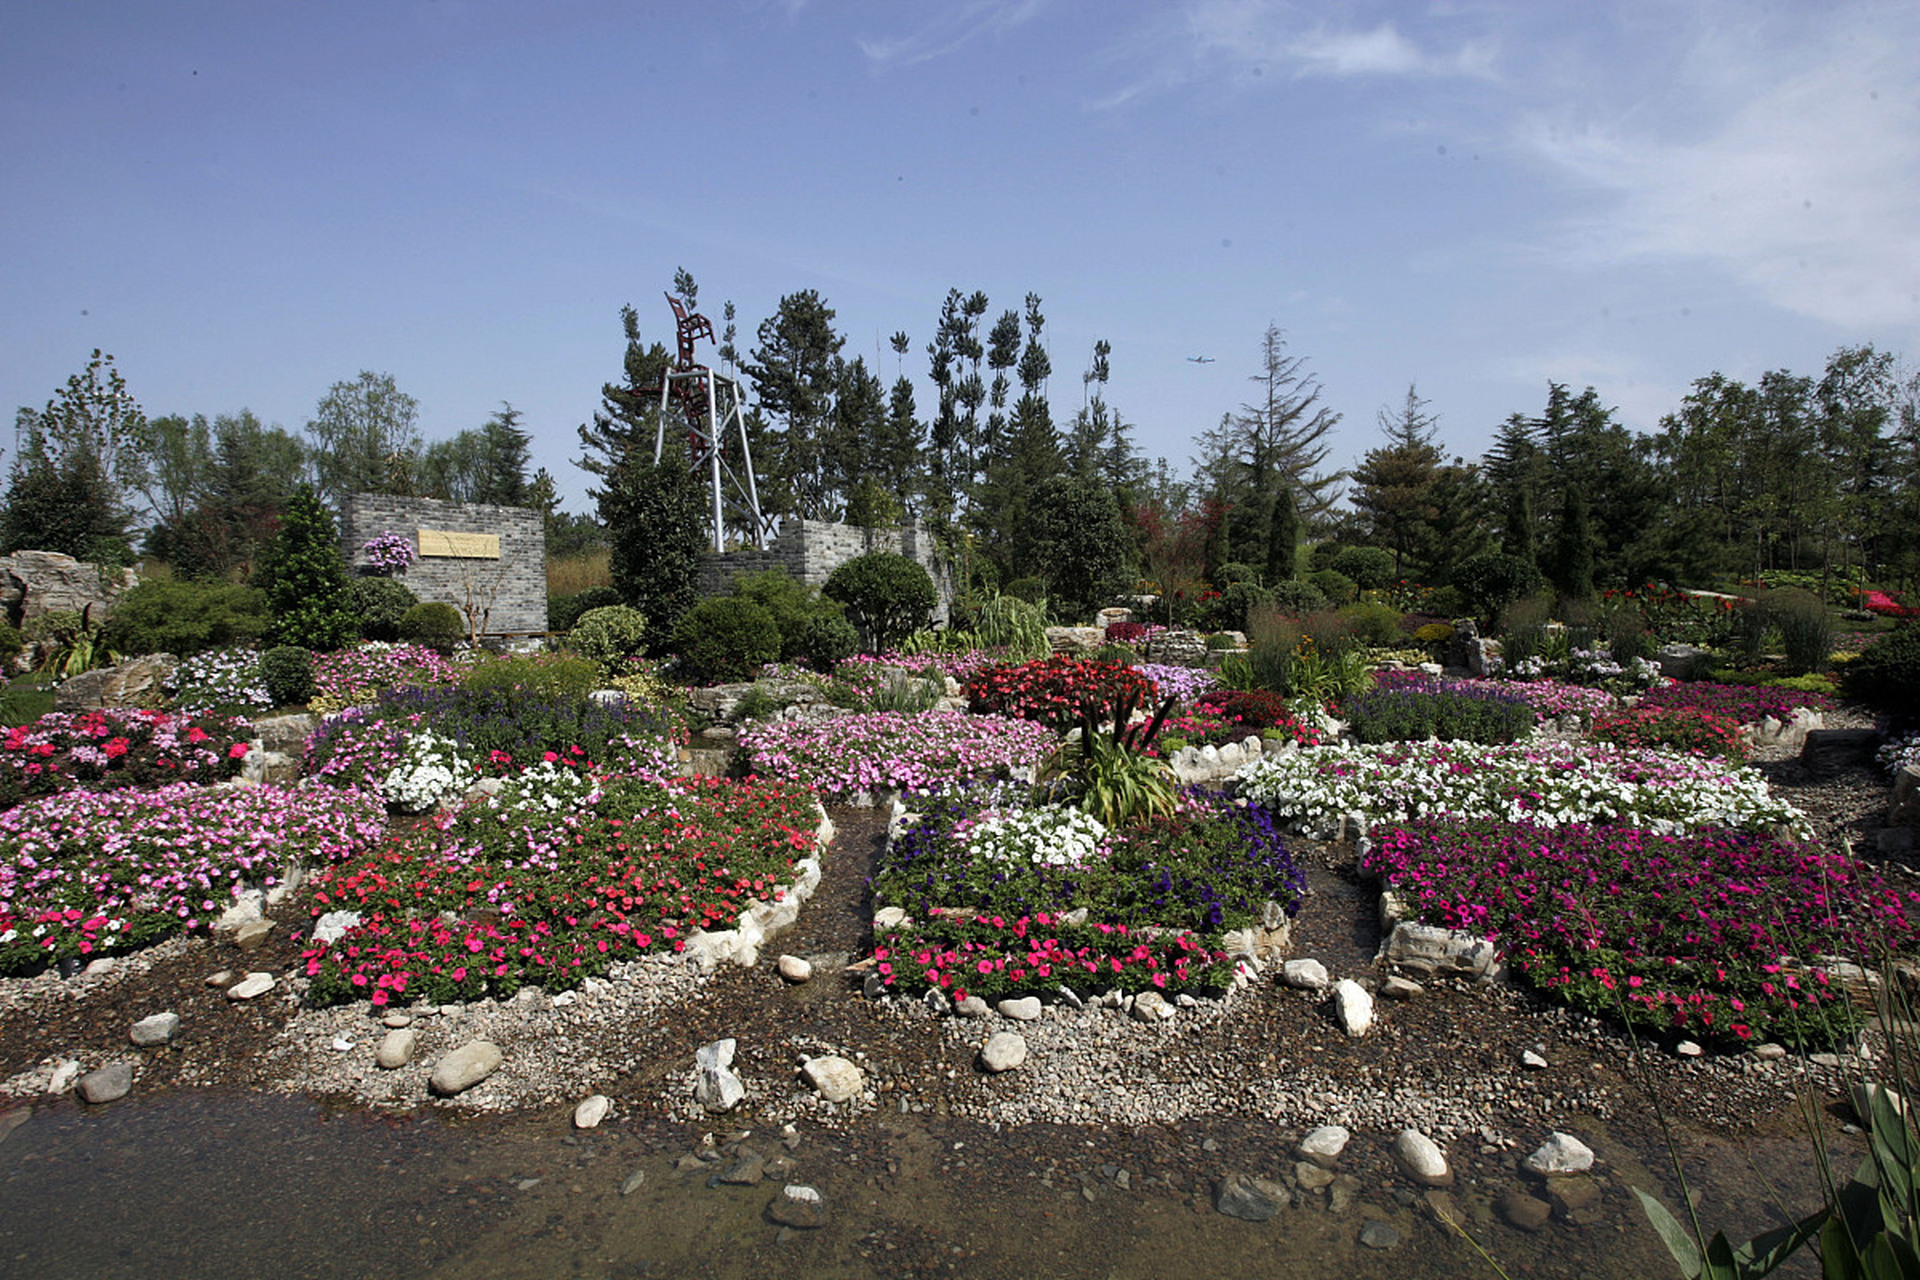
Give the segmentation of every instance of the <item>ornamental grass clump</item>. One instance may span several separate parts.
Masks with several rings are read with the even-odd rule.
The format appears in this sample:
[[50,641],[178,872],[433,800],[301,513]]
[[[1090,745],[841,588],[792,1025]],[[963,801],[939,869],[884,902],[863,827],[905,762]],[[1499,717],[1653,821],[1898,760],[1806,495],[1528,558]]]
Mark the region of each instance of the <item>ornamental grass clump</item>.
[[1910,949],[1920,933],[1920,894],[1896,890],[1872,869],[1844,855],[1760,833],[1713,827],[1666,834],[1628,826],[1558,825],[1429,819],[1381,830],[1362,865],[1394,887],[1425,922],[1493,937],[1522,979],[1555,999],[1604,1018],[1628,1017],[1639,1028],[1719,1042],[1729,1047],[1769,1039],[1809,1048],[1839,1043],[1860,1027],[1861,1016],[1826,969],[1790,956],[1843,956],[1860,962],[1885,951]]
[[74,789],[97,791],[159,787],[178,782],[210,783],[237,775],[254,731],[246,720],[213,712],[171,713],[139,709],[106,709],[80,713],[52,713],[0,733],[0,808],[11,807],[31,797],[51,795]]
[[730,929],[754,902],[780,902],[794,862],[817,852],[815,803],[803,789],[785,783],[715,779],[628,780],[607,782],[590,800],[558,810],[496,801],[475,803],[315,877],[314,913],[352,909],[362,918],[336,941],[311,947],[301,956],[310,1002],[325,1005],[367,999],[373,1006],[457,1002],[510,996],[526,985],[559,992],[651,952],[680,951],[697,931]]
[[942,782],[1015,776],[1030,779],[1033,771],[1054,749],[1057,737],[1041,724],[995,716],[974,716],[953,710],[916,714],[885,712],[842,716],[829,719],[764,722],[743,728],[738,739],[753,773],[791,780],[809,787],[829,803],[843,803],[860,792],[925,790]]
[[1170,818],[1115,832],[1071,810],[1030,804],[1005,788],[950,788],[913,801],[913,809],[882,856],[873,881],[876,902],[904,907],[910,920],[876,947],[877,970],[890,989],[908,991],[937,989],[953,1000],[1072,989],[1082,995],[1110,991],[1217,992],[1231,977],[1224,934],[1263,921],[1272,911],[1293,915],[1304,893],[1304,878],[1260,807],[1193,801]]
[[1432,816],[1524,822],[1550,827],[1580,823],[1629,825],[1667,833],[1714,826],[1808,838],[1812,830],[1806,814],[1771,794],[1761,774],[1749,767],[1661,749],[1638,749],[1551,739],[1486,746],[1458,742],[1308,747],[1283,756],[1266,756],[1238,770],[1241,793],[1318,838],[1333,838],[1346,826],[1360,830]]
[[291,864],[311,866],[353,858],[382,839],[384,814],[375,798],[309,786],[220,789],[180,783],[151,792],[71,793],[32,800],[0,815],[0,974],[32,973],[64,958],[89,958],[133,950],[181,932],[203,933],[233,902],[240,887],[272,888]]

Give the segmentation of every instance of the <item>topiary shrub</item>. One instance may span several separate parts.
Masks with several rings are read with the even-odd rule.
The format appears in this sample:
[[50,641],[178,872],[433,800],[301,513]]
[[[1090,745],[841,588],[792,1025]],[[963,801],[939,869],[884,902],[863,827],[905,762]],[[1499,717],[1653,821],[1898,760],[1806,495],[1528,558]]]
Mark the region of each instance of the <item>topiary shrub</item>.
[[1221,589],[1236,583],[1259,583],[1262,575],[1253,565],[1242,562],[1228,562],[1220,566],[1215,576],[1215,586]]
[[625,603],[618,591],[609,586],[597,586],[574,594],[549,596],[547,610],[547,624],[550,631],[563,633],[571,630],[583,614],[593,609],[617,606]]
[[404,583],[387,576],[366,576],[353,579],[348,586],[347,604],[358,617],[361,637],[366,640],[389,642],[399,639],[399,622],[420,600]]
[[1328,602],[1326,596],[1315,586],[1307,582],[1291,581],[1277,584],[1271,590],[1271,602],[1276,612],[1287,616],[1300,617],[1326,609]]
[[1337,605],[1353,600],[1357,589],[1352,579],[1334,569],[1323,569],[1309,574],[1306,580],[1318,589],[1330,604]]
[[1465,596],[1468,608],[1482,621],[1490,621],[1514,601],[1542,593],[1546,588],[1546,580],[1537,568],[1526,560],[1502,553],[1485,553],[1464,559],[1453,570],[1451,584]]
[[1393,554],[1379,547],[1342,547],[1331,559],[1328,568],[1347,577],[1362,591],[1385,589],[1397,579]]
[[937,599],[935,587],[925,568],[909,558],[890,552],[871,552],[844,563],[833,571],[821,591],[845,607],[849,621],[862,632],[869,651],[877,652],[896,647],[913,632],[927,626]]
[[704,599],[683,615],[674,633],[674,647],[680,659],[682,674],[693,683],[706,685],[743,680],[752,676],[762,664],[778,660],[781,650],[781,635],[772,617],[759,605],[737,596]]
[[808,620],[801,642],[801,655],[816,671],[829,672],[839,663],[859,653],[860,636],[854,627],[839,613],[822,611]]
[[430,647],[442,653],[448,653],[467,633],[465,623],[459,611],[452,605],[438,601],[416,604],[403,615],[398,628],[401,640]]
[[781,635],[781,658],[791,660],[801,657],[803,639],[808,623],[823,606],[815,592],[784,571],[776,570],[737,573],[733,580],[733,595],[757,603],[773,620]]
[[1869,646],[1843,668],[1842,692],[1850,700],[1909,721],[1920,718],[1920,623],[1908,622]]
[[1274,602],[1274,592],[1253,581],[1239,580],[1223,588],[1215,599],[1209,602],[1209,615],[1205,620],[1210,630],[1229,630],[1246,631],[1251,611]]
[[643,653],[648,621],[639,611],[623,605],[614,605],[587,610],[567,633],[566,644],[572,651],[610,673],[624,665],[627,659]]
[[278,646],[261,653],[259,664],[262,684],[276,707],[306,705],[314,694],[314,682],[311,651],[300,646]]
[[251,644],[266,633],[269,621],[266,597],[261,591],[236,584],[154,579],[141,582],[120,597],[101,637],[108,649],[125,654],[170,653],[184,657],[209,649]]

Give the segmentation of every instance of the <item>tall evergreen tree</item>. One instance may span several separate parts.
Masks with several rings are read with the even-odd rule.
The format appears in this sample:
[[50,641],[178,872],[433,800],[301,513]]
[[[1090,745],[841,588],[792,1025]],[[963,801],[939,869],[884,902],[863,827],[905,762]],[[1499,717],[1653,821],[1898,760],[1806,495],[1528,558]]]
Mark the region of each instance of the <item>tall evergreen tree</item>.
[[288,501],[282,524],[261,558],[259,581],[267,596],[271,619],[268,635],[272,643],[318,650],[337,649],[358,635],[360,621],[348,604],[348,573],[334,519],[312,486],[302,484]]
[[1298,549],[1301,538],[1301,523],[1291,484],[1283,481],[1274,495],[1266,541],[1265,577],[1268,585],[1291,581],[1297,577]]
[[804,518],[823,519],[836,510],[839,497],[836,472],[833,409],[841,378],[839,352],[845,339],[833,329],[834,312],[814,289],[784,295],[774,314],[758,327],[758,343],[745,370],[755,386],[759,407],[778,427],[777,457],[769,459],[769,470],[778,477],[791,497],[793,512]]
[[1422,552],[1431,544],[1433,523],[1439,514],[1436,491],[1442,454],[1433,442],[1437,432],[1435,420],[1411,384],[1403,406],[1395,413],[1382,408],[1378,420],[1387,445],[1369,451],[1354,472],[1353,505],[1363,518],[1369,541],[1394,553],[1396,576],[1408,577]]
[[646,616],[651,645],[666,644],[683,614],[697,601],[700,557],[708,548],[708,496],[677,442],[671,443],[656,466],[650,453],[632,452],[625,464],[610,474],[598,497],[598,513],[610,539],[612,585],[622,598]]
[[602,385],[602,406],[591,423],[578,426],[577,433],[583,453],[575,463],[599,481],[602,488],[589,488],[588,496],[597,499],[604,486],[632,455],[641,454],[652,461],[658,415],[658,384],[674,359],[662,343],[642,340],[637,310],[624,304],[620,312],[625,340],[622,382]]

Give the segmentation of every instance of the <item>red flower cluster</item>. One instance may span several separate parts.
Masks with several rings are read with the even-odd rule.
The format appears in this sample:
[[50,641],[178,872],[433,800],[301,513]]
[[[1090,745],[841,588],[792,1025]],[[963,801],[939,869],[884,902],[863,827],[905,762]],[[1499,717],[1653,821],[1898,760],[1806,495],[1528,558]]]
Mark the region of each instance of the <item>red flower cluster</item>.
[[1122,708],[1145,708],[1157,698],[1158,684],[1134,667],[1119,663],[1087,660],[1057,653],[1051,657],[1020,664],[1002,664],[981,669],[965,682],[964,689],[973,713],[1007,715],[1065,729],[1079,725],[1085,718],[1098,722],[1113,721]]

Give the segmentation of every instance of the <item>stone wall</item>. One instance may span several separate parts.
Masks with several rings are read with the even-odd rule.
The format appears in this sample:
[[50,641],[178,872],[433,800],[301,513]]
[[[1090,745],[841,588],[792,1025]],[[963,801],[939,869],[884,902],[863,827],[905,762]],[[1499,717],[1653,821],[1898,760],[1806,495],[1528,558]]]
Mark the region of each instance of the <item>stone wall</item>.
[[890,528],[862,528],[833,522],[787,519],[765,551],[749,549],[720,554],[708,553],[701,557],[700,588],[705,596],[730,593],[734,574],[779,569],[812,588],[822,586],[834,569],[852,559],[876,550],[896,553],[914,560],[928,570],[936,588],[935,623],[945,623],[952,599],[952,582],[943,559],[937,555],[931,535],[920,523]]
[[363,544],[386,531],[405,536],[420,551],[420,532],[490,535],[499,539],[499,558],[434,555],[422,556],[398,578],[424,602],[438,601],[451,604],[465,616],[471,604],[484,634],[546,631],[547,584],[543,518],[539,512],[524,508],[356,493],[346,499],[341,517],[342,549],[357,573],[367,563]]

